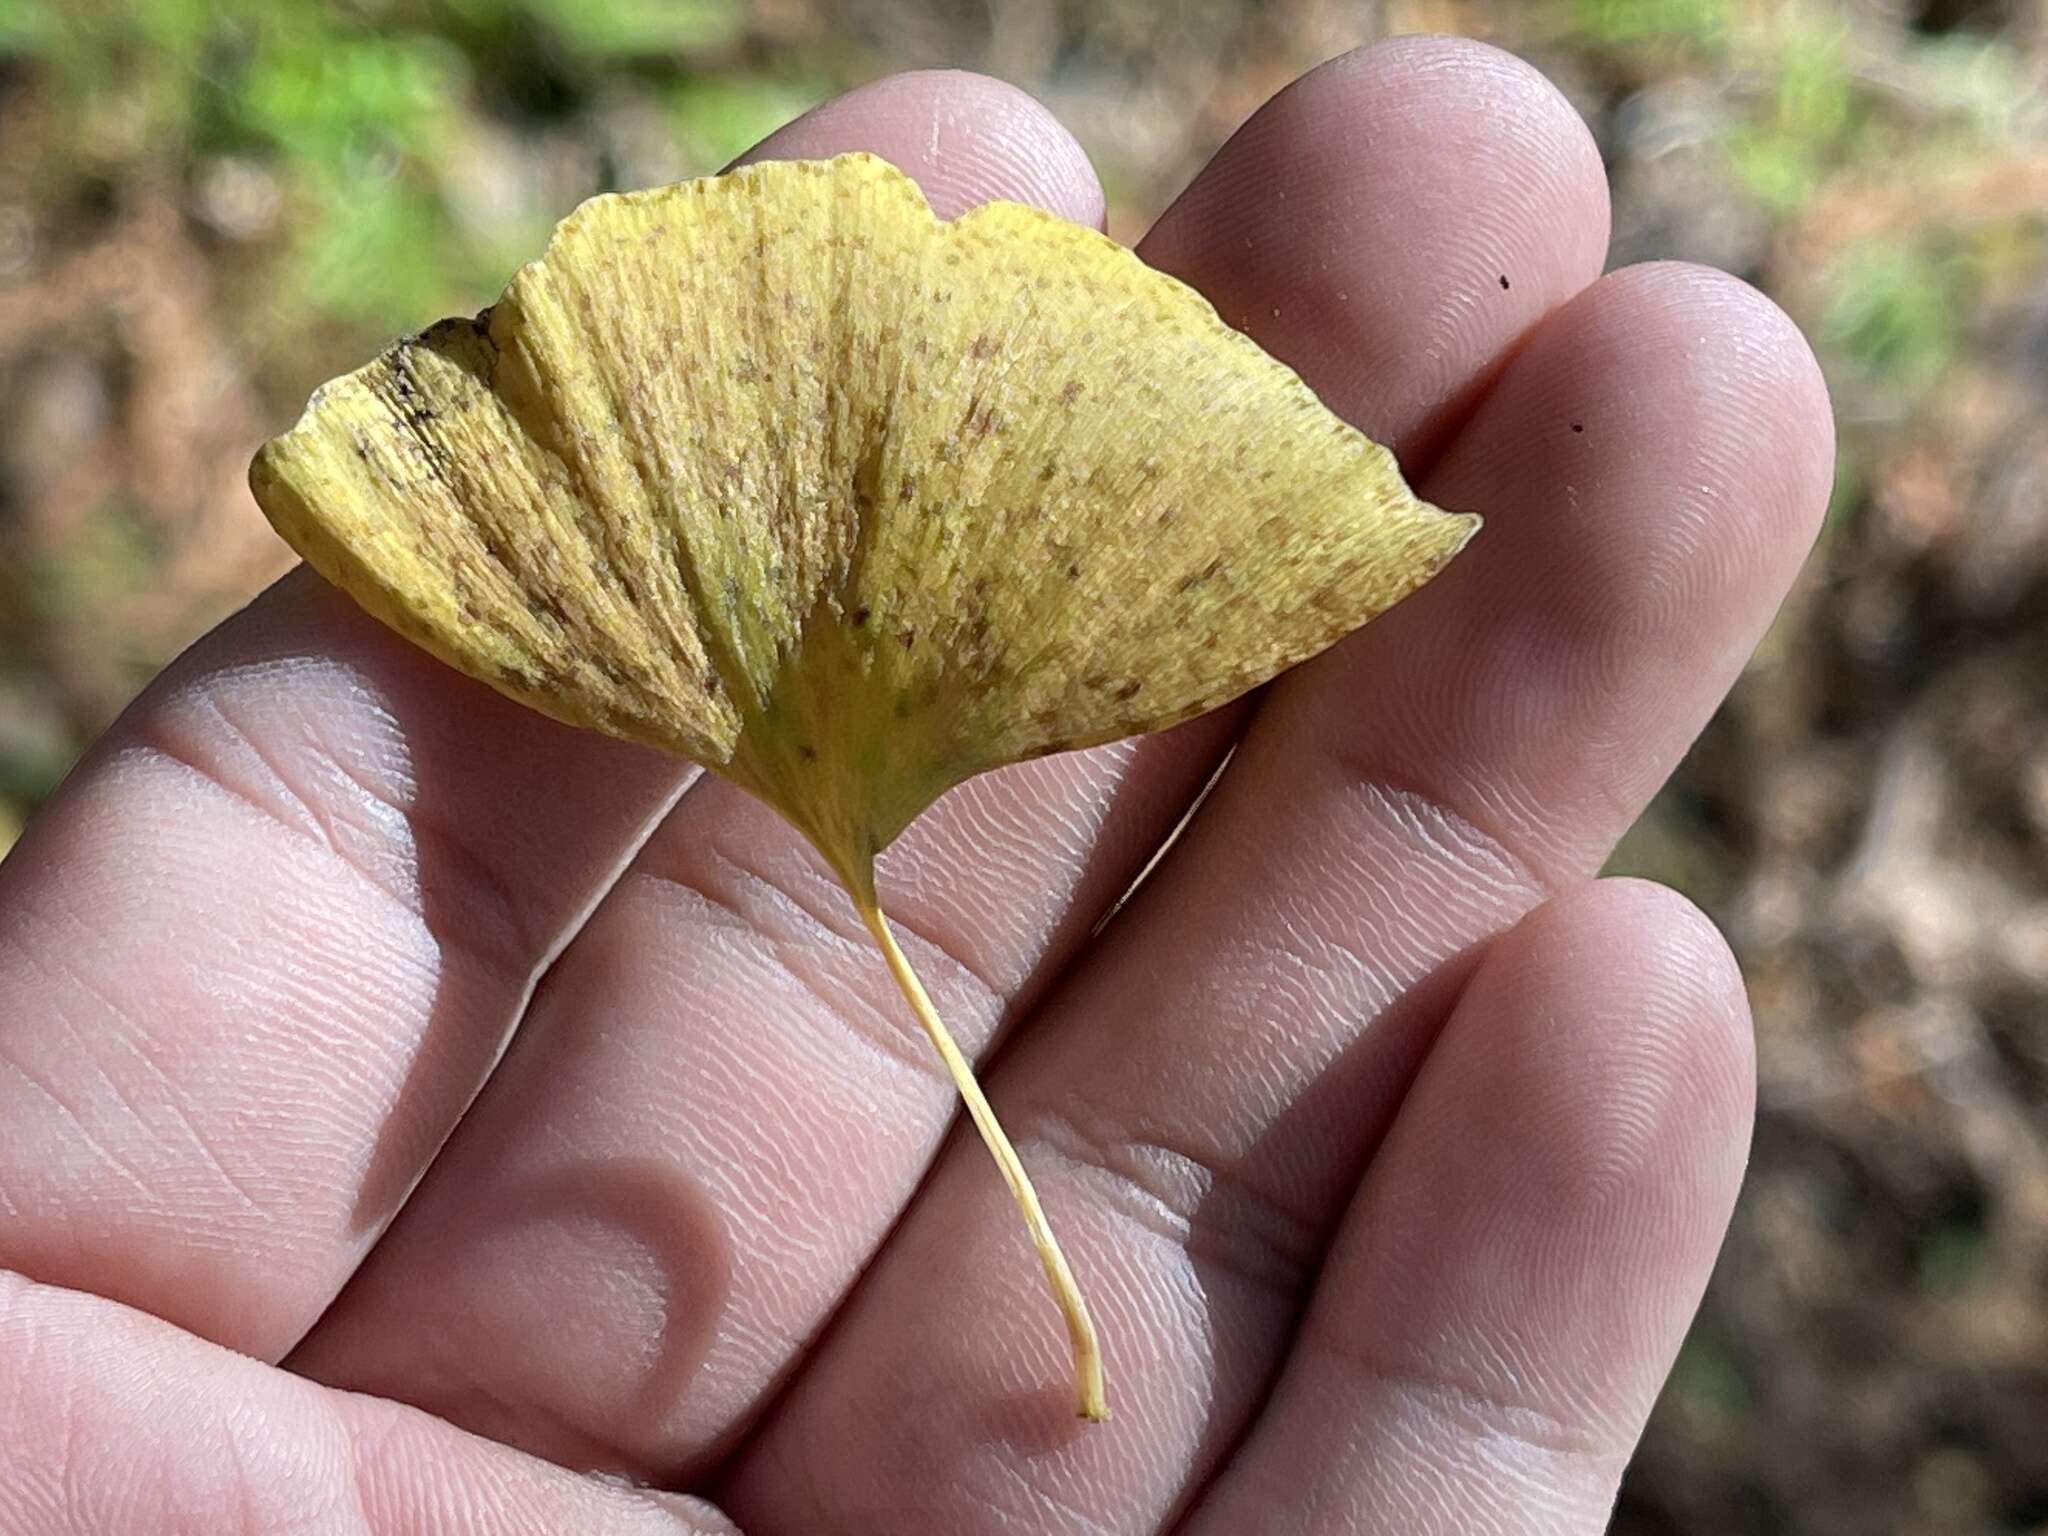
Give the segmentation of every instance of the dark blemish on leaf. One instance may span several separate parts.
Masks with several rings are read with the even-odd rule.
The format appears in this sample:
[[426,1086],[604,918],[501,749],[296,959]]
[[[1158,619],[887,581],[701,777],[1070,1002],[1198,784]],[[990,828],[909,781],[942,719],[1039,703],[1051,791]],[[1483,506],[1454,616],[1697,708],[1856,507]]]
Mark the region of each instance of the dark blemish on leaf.
[[798,743],[798,754],[804,762],[814,762],[817,758],[817,754],[814,748],[806,744]]
[[914,627],[906,627],[899,631],[897,637],[906,650],[913,648],[916,640],[916,632]]
[[1080,573],[1078,565],[1073,563],[1069,563],[1066,568],[1065,574],[1069,580],[1078,580]]
[[1511,288],[1510,279],[1506,274],[1501,274],[1499,278],[1499,283],[1502,290],[1506,291]]
[[1574,422],[1570,423],[1570,429],[1573,433],[1582,434],[1585,430],[1584,422]]
[[898,496],[899,503],[906,503],[913,499],[915,491],[915,482],[913,477],[905,476],[901,481]]
[[870,608],[864,605],[855,609],[851,617],[852,624],[856,627],[865,626],[870,616]]
[[1139,680],[1133,679],[1126,682],[1117,689],[1113,696],[1118,702],[1125,702],[1133,698],[1140,692],[1143,683]]
[[1052,461],[1047,461],[1040,469],[1038,477],[1041,483],[1047,483],[1055,478],[1057,471],[1057,464]]

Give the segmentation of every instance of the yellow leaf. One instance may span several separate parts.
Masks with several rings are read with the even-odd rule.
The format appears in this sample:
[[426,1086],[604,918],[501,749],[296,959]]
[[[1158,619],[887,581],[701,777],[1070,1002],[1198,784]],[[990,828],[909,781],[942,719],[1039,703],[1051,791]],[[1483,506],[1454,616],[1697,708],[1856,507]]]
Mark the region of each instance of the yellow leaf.
[[1159,728],[1220,705],[1333,642],[1428,579],[1478,526],[1416,500],[1387,452],[1327,411],[1295,375],[1224,324],[1202,297],[1099,234],[1009,202],[940,222],[909,179],[873,156],[781,163],[583,204],[484,315],[440,323],[317,393],[300,422],[258,453],[251,485],[281,535],[367,609],[447,662],[550,715],[685,754],[755,791],[805,833],[844,880],[1023,1205],[1067,1317],[1089,1416],[1103,1411],[1093,1332],[1021,1167],[880,917],[872,858],[945,789],[993,766]]

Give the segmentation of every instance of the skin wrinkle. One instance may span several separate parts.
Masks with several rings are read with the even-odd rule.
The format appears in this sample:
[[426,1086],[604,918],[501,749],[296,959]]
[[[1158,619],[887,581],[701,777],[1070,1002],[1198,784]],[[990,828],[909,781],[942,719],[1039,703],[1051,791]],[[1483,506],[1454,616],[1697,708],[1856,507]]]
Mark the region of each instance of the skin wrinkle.
[[[164,1137],[158,1115],[139,1102],[94,1048],[95,1039],[111,1042],[168,1090],[169,1082],[160,1064],[132,1038],[140,1032],[131,1019],[127,1031],[87,1030],[58,1002],[51,1005],[49,1017],[69,1030],[74,1047],[62,1059],[89,1063],[99,1088],[122,1108],[128,1123],[146,1131],[161,1160]],[[165,1188],[162,1176],[149,1183],[135,1163],[117,1156],[98,1134],[87,1132],[88,1115],[82,1114],[11,1052],[5,1052],[7,1065],[52,1103],[81,1136],[89,1148],[145,1196],[144,1205],[161,1210],[175,1203],[166,1197],[175,1193],[190,1201],[195,1191]],[[172,1092],[167,1091],[152,1098],[175,1121],[183,1137],[245,1215],[255,1216],[263,1226],[292,1192],[282,1190],[277,1197],[266,1202],[241,1177],[231,1172]],[[116,1018],[127,1018],[117,1003],[87,987],[83,988]],[[320,1187],[317,1173],[302,1182],[302,1187]],[[216,1251],[228,1251],[225,1241],[209,1245]],[[245,1225],[241,1231],[244,1241],[250,1235]],[[168,1166],[181,1168],[173,1159]]]
[[[835,993],[830,983],[813,976],[803,957],[816,943],[816,938],[806,941],[802,928],[825,934],[837,960],[857,952],[851,935],[841,932],[829,919],[814,913],[771,880],[748,871],[712,849],[712,860],[742,876],[749,888],[783,897],[782,913],[798,912],[797,931],[774,935],[761,913],[750,912],[740,899],[720,893],[707,872],[684,873],[640,870],[635,878],[670,887],[718,910],[728,921],[728,930],[748,943],[749,951],[809,996],[812,1006],[805,1010],[811,1017],[841,1025],[874,1061],[900,1073],[906,1073],[935,1089],[951,1089],[943,1066],[920,1040],[910,1037],[886,997],[879,999],[866,986]],[[693,979],[678,972],[677,981],[687,986]]]
[[[1289,1298],[1321,1245],[1318,1223],[1291,1205],[1282,1193],[1264,1188],[1241,1173],[1231,1159],[1215,1157],[1173,1138],[1171,1126],[1158,1126],[1152,1138],[1115,1130],[1117,1114],[1091,1102],[1080,1089],[1065,1104],[1044,1107],[1019,1126],[1031,1146],[1054,1155],[1107,1190],[1104,1204],[1186,1254],[1192,1264],[1223,1273],[1277,1299]],[[1206,1217],[1198,1229],[1197,1211]]]
[[[955,934],[962,953],[977,956],[977,967],[992,995],[1010,999],[1009,1012],[1029,1004],[1034,957],[1045,953],[1061,924],[1075,920],[1072,906],[1028,901],[976,906],[955,874],[962,861],[970,856],[991,887],[1029,890],[1039,877],[1034,858],[1047,845],[1096,850],[1098,859],[1111,838],[1123,834],[1115,852],[1130,860],[1138,853],[1127,824],[1112,817],[1114,794],[1102,794],[1102,776],[1128,767],[1135,755],[1133,743],[1116,743],[1083,755],[1042,759],[968,780],[944,798],[950,815],[938,840],[922,835],[934,822],[916,825],[883,856],[880,870],[893,920],[902,915],[913,934]],[[1079,889],[1082,872],[1061,870],[1058,875]],[[997,958],[1011,955],[1009,965],[996,969]]]
[[[1247,974],[1269,974],[1273,958],[1281,950],[1299,951],[1307,934],[1322,955],[1342,957],[1342,985],[1326,986],[1299,1017],[1350,1020],[1332,1032],[1332,1046],[1312,1058],[1302,1055],[1311,1043],[1297,1036],[1266,1059],[1298,1062],[1311,1077],[1341,1043],[1349,1042],[1392,1009],[1406,990],[1492,922],[1501,906],[1525,906],[1540,898],[1504,847],[1416,795],[1392,791],[1383,783],[1338,777],[1325,793],[1337,801],[1331,810],[1304,820],[1326,827],[1352,826],[1351,837],[1317,835],[1308,858],[1318,877],[1296,888],[1291,910],[1258,913],[1250,931],[1272,930],[1240,970]],[[1503,903],[1485,900],[1490,883],[1474,876],[1490,862],[1501,866]],[[1349,925],[1372,935],[1373,947],[1345,936]],[[1370,832],[1393,833],[1398,852],[1384,848]],[[1310,916],[1321,917],[1311,929],[1302,926]]]
[[[246,786],[231,782],[231,777],[167,739],[158,739],[147,726],[138,731],[134,742],[122,749],[122,756],[148,769],[163,768],[188,776],[192,782],[254,815],[260,823],[276,828],[298,842],[302,848],[324,858],[330,868],[340,870],[374,896],[390,915],[409,923],[419,923],[418,904],[346,854],[317,826],[298,827],[280,816],[276,808]],[[309,946],[316,945],[324,935],[320,924],[309,929]],[[347,945],[336,952],[360,957],[361,950]],[[488,964],[488,952],[477,956]],[[436,947],[443,941],[434,935]],[[121,767],[118,759],[110,767]]]
[[[755,1215],[759,1220],[752,1230],[757,1241],[767,1236],[782,1258],[799,1258],[805,1248],[791,1245],[808,1238],[811,1252],[832,1233],[798,1226],[804,1212],[785,1196],[764,1193],[778,1185],[785,1189],[803,1187],[820,1167],[830,1167],[828,1146],[807,1139],[808,1128],[827,1125],[818,1113],[816,1056],[794,1051],[773,1063],[784,1071],[770,1074],[748,1071],[722,1034],[713,1033],[698,1058],[718,1073],[699,1093],[687,1095],[678,1087],[666,1087],[650,1103],[687,1103],[699,1100],[731,1106],[750,1106],[765,1093],[772,1097],[754,1118],[760,1126],[739,1125],[716,1146],[704,1149],[712,1154],[702,1163],[707,1175],[727,1187],[739,1189],[738,1178],[757,1191],[734,1216]],[[834,1111],[881,1127],[903,1118],[894,1104],[857,1116],[858,1107],[834,1099]],[[840,1037],[866,1055],[886,1049],[857,1031],[845,1030]],[[762,1133],[777,1124],[794,1128],[798,1138],[785,1146],[784,1139]],[[872,1083],[876,1092],[905,1075],[890,1056],[890,1075]],[[763,1273],[774,1274],[778,1253],[765,1252]],[[921,1069],[909,1075],[928,1092],[933,1082]],[[676,972],[678,980],[700,987],[705,979]],[[887,1095],[900,1102],[905,1094],[898,1088]],[[749,958],[763,958],[750,947]],[[657,963],[672,964],[665,955]]]
[[[788,1083],[779,1077],[747,1072],[735,1063],[723,1078],[730,1088],[690,1097],[745,1106],[767,1096],[755,1128],[741,1127],[705,1151],[725,1154],[702,1161],[715,1185],[733,1195],[736,1207],[730,1214],[736,1226],[751,1215],[751,1240],[760,1246],[761,1273],[771,1277],[819,1252],[848,1248],[851,1240],[823,1218],[821,1204],[792,1202],[785,1191],[810,1185],[835,1148],[805,1136],[802,1127],[820,1123],[817,1071],[791,1070]],[[867,1060],[889,1067],[892,1078],[906,1078],[928,1091],[935,1083],[919,1064],[908,1069],[886,1046],[855,1029],[843,1032]],[[799,1128],[787,1137],[764,1134],[778,1124]],[[828,1100],[834,1114],[845,1111],[845,1105]],[[792,1343],[803,1332],[783,1332]],[[878,1117],[869,1117],[871,1123],[887,1123]],[[815,1206],[821,1219],[811,1220]]]
[[[87,1152],[122,1178],[133,1191],[148,1201],[154,1198],[150,1185],[131,1162],[119,1156],[91,1127],[89,1116],[82,1114],[44,1077],[6,1051],[0,1049],[0,1064],[52,1106],[76,1135]],[[11,1222],[21,1219],[21,1210],[5,1188],[0,1188],[0,1204]],[[68,1016],[60,1009],[54,1011],[55,1020],[77,1032]],[[60,1209],[52,1213],[54,1220],[65,1227],[70,1225]]]
[[1358,1379],[1371,1382],[1375,1392],[1388,1394],[1405,1407],[1428,1417],[1435,1427],[1424,1439],[1445,1445],[1481,1447],[1498,1440],[1557,1461],[1580,1460],[1595,1463],[1603,1473],[1618,1474],[1634,1441],[1633,1433],[1618,1447],[1611,1435],[1596,1433],[1562,1414],[1455,1377],[1377,1362],[1363,1354],[1343,1360]]
[[[131,1044],[131,1055],[167,1090],[154,1098],[162,1113],[170,1118],[187,1145],[198,1154],[202,1162],[234,1196],[248,1215],[262,1219],[269,1215],[269,1206],[240,1176],[233,1172],[177,1097],[163,1071]],[[121,1088],[116,1077],[95,1057],[92,1065],[97,1076],[135,1122],[156,1128],[155,1118],[143,1109],[131,1094]]]

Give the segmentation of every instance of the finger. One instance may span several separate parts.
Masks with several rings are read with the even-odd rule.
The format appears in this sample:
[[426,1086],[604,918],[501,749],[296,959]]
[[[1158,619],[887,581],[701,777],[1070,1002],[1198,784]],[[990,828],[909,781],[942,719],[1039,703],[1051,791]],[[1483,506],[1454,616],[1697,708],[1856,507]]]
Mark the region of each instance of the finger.
[[0,1529],[12,1536],[122,1536],[175,1531],[319,1532],[333,1536],[553,1536],[572,1531],[618,1536],[736,1536],[735,1528],[704,1505],[588,1479],[467,1434],[402,1405],[323,1389],[105,1299],[0,1275]]
[[968,71],[922,70],[888,76],[825,103],[767,137],[735,163],[828,157],[858,149],[874,154],[912,175],[937,215],[948,219],[991,199],[1012,199],[1052,210],[1076,222],[1099,226],[1104,218],[1103,192],[1083,151],[1057,119],[1025,92]]
[[[557,1459],[674,1477],[726,1440],[825,1317],[913,1188],[953,1108],[952,1090],[915,1029],[841,889],[775,813],[719,780],[695,785],[546,982],[526,1031],[394,1230],[291,1364],[328,1382],[396,1395]],[[884,860],[889,907],[922,942],[919,962],[964,1039],[985,1040],[1126,884],[1222,750],[1214,725],[1175,738],[1005,771],[953,794]],[[881,151],[914,176],[943,213],[998,196],[1033,199],[1075,221],[1098,220],[1102,194],[1081,150],[1042,108],[1000,82],[956,72],[892,77],[844,97],[772,136],[749,158]]]
[[1327,403],[1368,435],[1394,447],[1410,477],[1424,473],[1494,380],[1520,336],[1600,273],[1611,222],[1604,172],[1585,124],[1545,79],[1513,55],[1460,39],[1411,37],[1352,52],[1311,73],[1255,115],[1164,215],[1139,248],[1147,260],[1200,288],[1224,317],[1301,373]]
[[1741,978],[1719,933],[1679,896],[1640,882],[1599,882],[1542,906],[1492,947],[1450,1019],[1349,1212],[1270,1406],[1184,1528],[1185,1536],[1256,1530],[1278,1536],[1384,1532],[1595,1533],[1605,1530],[1621,1476],[1705,1286],[1742,1175],[1753,1105],[1752,1031]]
[[1026,1380],[1058,1381],[1047,1339],[977,1323],[1024,1305],[1031,1275],[1001,1201],[971,1165],[942,1168],[819,1359],[804,1396],[764,1434],[733,1500],[742,1518],[826,1517],[803,1499],[850,1482],[881,1500],[913,1488],[917,1519],[970,1531],[1051,1495],[1084,1504],[1108,1529],[1146,1530],[1178,1509],[1249,1414],[1284,1348],[1303,1286],[1471,954],[1556,886],[1589,873],[1699,727],[1775,608],[1818,522],[1829,471],[1824,394],[1802,341],[1772,306],[1733,280],[1669,266],[1605,278],[1546,320],[1519,351],[1425,489],[1441,504],[1484,509],[1489,528],[1437,584],[1272,691],[1190,832],[995,1081],[998,1111],[1037,1148],[1034,1172],[1099,1307],[1125,1409],[1106,1433],[1046,1450],[1012,1420],[920,1423],[904,1399],[941,1389],[997,1400]]
[[674,794],[680,771],[654,754],[546,722],[426,658],[302,570],[286,578],[168,669],[109,731],[0,865],[0,1267],[120,1299],[253,1355],[278,1357],[323,1309],[413,1183],[500,1051],[537,976]]

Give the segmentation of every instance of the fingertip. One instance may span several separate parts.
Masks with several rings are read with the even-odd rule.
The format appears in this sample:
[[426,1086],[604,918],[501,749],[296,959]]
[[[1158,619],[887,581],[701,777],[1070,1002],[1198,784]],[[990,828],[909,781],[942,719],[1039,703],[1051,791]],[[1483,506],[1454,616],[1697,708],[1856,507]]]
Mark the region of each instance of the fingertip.
[[1577,886],[1540,905],[1492,943],[1467,984],[1408,1097],[1387,1149],[1395,1167],[1433,1168],[1427,1180],[1403,1176],[1401,1200],[1426,1188],[1444,1216],[1443,1238],[1496,1221],[1497,1242],[1524,1247],[1545,1274],[1563,1255],[1534,1253],[1568,1234],[1639,1260],[1654,1250],[1669,1272],[1689,1277],[1709,1260],[1726,1222],[1746,1157],[1754,1100],[1749,1015],[1739,973],[1718,930],[1685,898],[1650,881],[1602,880]]
[[1494,542],[1522,545],[1524,573],[1549,560],[1585,617],[1602,621],[1618,644],[1652,639],[1675,654],[1697,655],[1697,643],[1680,625],[1705,618],[1720,623],[1735,647],[1721,660],[1739,667],[1811,546],[1828,501],[1834,470],[1833,426],[1825,383],[1808,343],[1787,314],[1753,286],[1717,268],[1662,260],[1625,267],[1604,276],[1536,330],[1428,489],[1447,504],[1506,510]]
[[[1542,905],[1494,942],[1459,999],[1365,1188],[1381,1212],[1386,1282],[1424,1312],[1447,1306],[1482,1314],[1481,1292],[1505,1288],[1516,1297],[1517,1327],[1537,1335],[1559,1373],[1624,1404],[1628,1421],[1646,1405],[1699,1297],[1724,1234],[1746,1162],[1755,1095],[1750,1016],[1738,968],[1716,927],[1684,896],[1646,880],[1597,880],[1571,888]],[[1603,1362],[1575,1356],[1628,1339],[1633,1348]],[[1600,1304],[1587,1303],[1585,1285],[1599,1285]]]
[[[1691,1146],[1725,1154],[1707,1164],[1723,1176],[1729,1199],[1740,1173],[1754,1111],[1755,1049],[1746,985],[1731,947],[1711,918],[1686,896],[1656,881],[1626,877],[1589,881],[1538,907],[1500,942],[1482,974],[1499,995],[1545,1000],[1590,994],[1586,1014],[1613,1021],[1612,1027],[1582,1040],[1595,1074],[1583,1086],[1587,1094],[1625,1094],[1630,1101],[1620,1114],[1632,1131],[1647,1134],[1658,1121]],[[1503,1043],[1533,1059],[1540,1049],[1539,1041],[1525,1037]],[[1590,1118],[1574,1113],[1569,1118],[1582,1128]]]
[[1640,294],[1643,311],[1660,317],[1673,342],[1740,379],[1747,399],[1734,402],[1741,420],[1780,461],[1785,520],[1779,530],[1788,546],[1801,555],[1813,544],[1832,493],[1835,470],[1835,425],[1828,385],[1813,348],[1799,325],[1776,301],[1749,282],[1719,268],[1687,261],[1661,260],[1621,267],[1606,279],[1622,305]]
[[766,159],[823,158],[862,149],[886,159],[917,181],[937,214],[949,219],[985,201],[1004,199],[1030,203],[1078,223],[1099,227],[1104,217],[1104,193],[1083,148],[1048,108],[1020,88],[995,78],[963,70],[920,70],[885,76],[833,98],[770,135],[735,163],[744,164]]
[[1569,101],[1537,70],[1509,53],[1460,39],[1416,35],[1355,50],[1318,67],[1284,90],[1245,123],[1167,211],[1140,247],[1145,259],[1199,287],[1227,319],[1306,377],[1329,404],[1374,438],[1394,445],[1411,471],[1430,460],[1471,410],[1520,336],[1596,278],[1605,260],[1611,218],[1604,170],[1589,131]]

